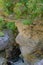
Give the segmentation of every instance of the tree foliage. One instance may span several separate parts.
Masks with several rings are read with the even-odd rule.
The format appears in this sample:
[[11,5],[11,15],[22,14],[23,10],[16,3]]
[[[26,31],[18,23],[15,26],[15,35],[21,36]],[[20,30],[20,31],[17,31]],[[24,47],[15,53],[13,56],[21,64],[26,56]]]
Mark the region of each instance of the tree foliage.
[[4,24],[3,19],[4,18],[0,17],[0,30],[1,28],[1,31]]
[[2,17],[0,17],[0,30],[2,30],[6,28],[7,29],[9,29],[13,31],[16,30],[15,22],[12,21],[8,22],[10,21],[7,22],[6,23]]
[[14,22],[7,22],[6,26],[7,28],[12,30],[12,31],[16,30],[16,27]]
[[4,0],[4,8],[5,12],[7,12],[9,14],[13,13],[13,0]]

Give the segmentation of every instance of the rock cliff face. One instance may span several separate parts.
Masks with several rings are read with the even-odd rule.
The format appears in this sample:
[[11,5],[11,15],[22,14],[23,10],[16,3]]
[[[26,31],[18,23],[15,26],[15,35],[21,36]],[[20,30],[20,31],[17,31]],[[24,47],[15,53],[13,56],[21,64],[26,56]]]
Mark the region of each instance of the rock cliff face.
[[[25,25],[21,21],[19,22],[20,21],[16,22],[16,26],[17,26],[19,33],[18,36],[16,37],[16,41],[20,45],[20,49],[21,49],[22,54],[25,60],[27,60],[28,63],[29,61],[33,61],[33,59],[35,59],[35,56],[34,55],[35,55],[35,53],[38,53],[36,55],[38,54],[41,55],[40,53],[42,52],[40,50],[43,49],[43,21],[35,21],[35,22],[34,21],[32,25]],[[32,55],[32,53],[34,54],[33,56],[31,56]],[[42,53],[43,56],[43,53]],[[36,51],[36,52],[35,51]],[[30,55],[30,56],[29,56]],[[33,56],[34,56],[34,57]]]

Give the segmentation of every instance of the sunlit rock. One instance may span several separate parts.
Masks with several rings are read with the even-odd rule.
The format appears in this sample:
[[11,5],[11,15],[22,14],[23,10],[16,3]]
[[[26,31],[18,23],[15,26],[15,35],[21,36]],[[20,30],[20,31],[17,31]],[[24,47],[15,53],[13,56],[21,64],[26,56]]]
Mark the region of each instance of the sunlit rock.
[[[39,21],[39,24],[38,21],[35,24],[34,23],[32,25],[24,25],[21,21],[16,22],[16,26],[17,26],[19,33],[18,36],[16,37],[16,41],[20,45],[20,48],[23,56],[24,57],[25,61],[28,64],[28,63],[30,61],[30,62],[33,62],[37,58],[36,55],[34,55],[34,54],[38,54],[41,55],[42,52],[39,51],[41,48],[43,48],[43,24],[42,23],[43,23],[43,21],[42,22],[41,21]],[[36,52],[33,51],[37,50]],[[40,23],[41,22],[41,23]],[[37,23],[38,23],[38,24]],[[31,54],[31,55],[30,55]],[[33,55],[32,54],[33,54]],[[31,56],[32,55],[32,56]]]

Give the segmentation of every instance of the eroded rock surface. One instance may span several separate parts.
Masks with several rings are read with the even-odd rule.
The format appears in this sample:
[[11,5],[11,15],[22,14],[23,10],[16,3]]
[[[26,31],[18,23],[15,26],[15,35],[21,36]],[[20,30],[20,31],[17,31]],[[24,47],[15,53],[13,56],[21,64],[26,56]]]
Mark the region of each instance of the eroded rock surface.
[[[20,49],[21,49],[21,51],[24,58],[28,63],[29,61],[33,61],[33,59],[37,58],[34,55],[32,57],[31,56],[29,57],[29,54],[32,54],[32,52],[33,52],[33,55],[35,52],[32,51],[38,50],[36,51],[36,53],[41,55],[40,53],[41,53],[39,50],[43,48],[43,21],[36,21],[36,22],[33,22],[33,24],[28,26],[28,25],[23,25],[21,21],[16,22],[16,25],[19,31],[19,33],[18,36],[16,37],[16,42],[20,45]],[[43,52],[42,55],[43,55]],[[38,51],[39,51],[39,52]],[[37,52],[38,52],[38,53]],[[32,60],[31,60],[32,59]]]

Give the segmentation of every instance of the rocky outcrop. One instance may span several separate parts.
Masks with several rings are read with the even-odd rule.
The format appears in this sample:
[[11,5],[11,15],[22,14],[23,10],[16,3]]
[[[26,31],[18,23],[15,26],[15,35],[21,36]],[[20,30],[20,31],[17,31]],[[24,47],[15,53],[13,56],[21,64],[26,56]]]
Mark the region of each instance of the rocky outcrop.
[[[34,55],[31,57],[31,55],[29,56],[29,54],[32,54],[32,53],[34,54],[35,52],[34,51],[36,51],[36,52],[39,51],[40,49],[43,48],[43,21],[35,21],[35,22],[34,21],[32,25],[25,25],[22,23],[22,21],[18,21],[18,22],[16,22],[16,26],[17,26],[19,33],[18,36],[16,37],[16,41],[20,45],[20,47],[23,57],[25,58],[25,60],[27,60],[27,62],[31,61],[31,58],[33,62],[33,59],[35,59],[36,57],[33,57]],[[37,54],[39,53],[40,54],[40,52],[37,53]],[[38,50],[36,51],[36,50]]]
[[14,44],[15,46],[14,40],[14,36],[12,31],[7,29],[3,29],[1,32],[3,33],[3,36],[0,36],[0,57],[3,57],[8,58],[10,56],[10,52],[12,49],[12,45]]
[[14,42],[13,34],[11,30],[6,30],[8,29],[2,31],[4,35],[4,36],[1,37],[0,35],[0,50],[4,50],[8,45],[9,47],[11,43],[15,43]]

